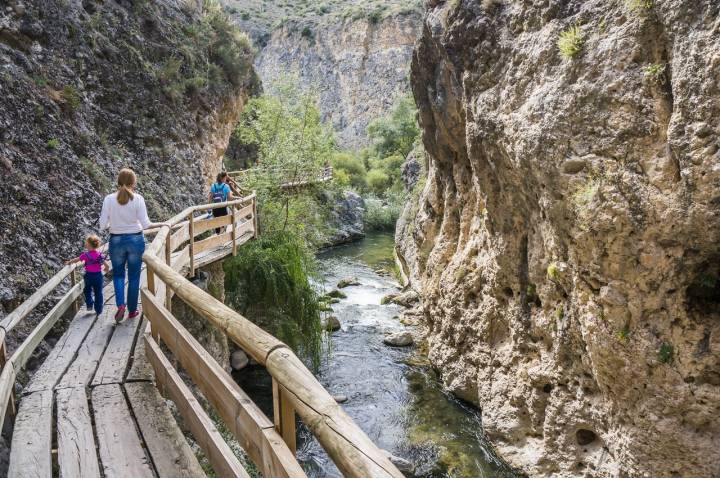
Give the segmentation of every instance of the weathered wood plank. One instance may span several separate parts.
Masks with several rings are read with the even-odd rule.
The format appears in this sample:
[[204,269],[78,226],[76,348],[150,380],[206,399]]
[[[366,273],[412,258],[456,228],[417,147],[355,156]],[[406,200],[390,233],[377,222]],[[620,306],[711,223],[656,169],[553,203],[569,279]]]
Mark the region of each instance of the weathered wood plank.
[[236,210],[235,215],[236,221],[239,222],[246,219],[250,219],[250,218],[254,212],[254,208],[252,204],[251,204]]
[[147,331],[149,334],[149,324],[146,318],[143,318],[140,328],[139,338],[134,348],[133,354],[132,365],[126,379],[127,382],[136,381],[155,381],[155,376],[152,366],[147,359],[145,352],[145,348],[142,342],[142,335]]
[[81,310],[75,317],[41,366],[38,369],[33,376],[28,385],[24,388],[23,393],[27,394],[43,390],[52,389],[58,382],[71,362],[74,358],[77,351],[91,328],[95,322],[96,318],[95,314]]
[[171,260],[172,268],[178,272],[182,270],[185,266],[189,264],[190,260],[190,247],[191,246],[187,245],[178,253],[173,256]]
[[148,359],[153,365],[157,379],[158,385],[174,402],[197,442],[206,455],[217,475],[224,478],[229,477],[248,478],[249,476],[199,403],[163,354],[156,342],[148,334],[144,334],[143,338]]
[[295,413],[290,403],[290,401],[285,395],[284,387],[280,386],[276,380],[272,378],[273,407],[275,428],[287,445],[290,450],[294,453],[296,452],[296,426]]
[[63,297],[48,313],[14,352],[10,359],[14,365],[16,370],[21,370],[35,349],[58,320],[70,307],[74,301],[82,292],[83,284],[77,284],[66,293]]
[[184,224],[170,236],[171,250],[173,251],[177,249],[180,245],[189,240],[190,236],[189,231],[189,224]]
[[14,401],[14,385],[16,377],[15,371],[12,363],[6,363],[0,374],[0,431],[2,431],[5,419],[8,415],[12,416],[15,412]]
[[231,218],[230,214],[225,216],[213,217],[213,218],[194,221],[193,229],[194,229],[193,233],[195,237],[209,230],[214,230],[214,229],[229,225],[231,222]]
[[57,425],[58,459],[61,478],[100,478],[99,466],[86,392],[85,387],[78,387],[59,390],[56,397],[57,411]]
[[154,384],[147,382],[126,383],[125,388],[129,402],[154,464],[159,478],[205,477],[205,476],[194,454],[166,404]]
[[232,239],[232,232],[226,232],[221,234],[210,237],[201,241],[195,242],[194,246],[194,250],[196,255],[204,251],[213,249],[219,246],[221,246],[231,241]]
[[76,356],[56,387],[56,389],[61,388],[70,388],[83,386],[87,386],[92,379],[115,326],[114,315],[117,310],[113,304],[112,306],[106,306],[102,314],[98,318],[90,331],[80,346]]
[[138,435],[120,386],[116,384],[96,386],[92,391],[92,400],[98,444],[104,477],[109,478],[128,478],[153,477],[150,462],[142,446],[141,440]]
[[287,398],[297,413],[322,445],[344,476],[353,478],[376,477],[404,477],[399,471],[342,409],[291,350],[287,348],[277,348],[268,355],[265,365],[268,371],[284,390],[283,397]]
[[161,340],[173,353],[185,370],[217,411],[230,430],[265,476],[280,477],[304,477],[305,475],[295,460],[293,454],[277,435],[277,441],[268,443],[266,430],[272,430],[271,435],[276,435],[273,424],[234,381],[231,377],[165,308],[143,289],[143,297],[146,313],[154,328],[158,330]]
[[49,280],[39,288],[26,300],[19,306],[9,314],[0,322],[0,326],[8,332],[18,323],[23,319],[57,286],[74,270],[78,267],[78,264],[71,264],[64,267]]
[[107,346],[93,378],[92,386],[114,383],[122,383],[127,370],[134,343],[136,338],[141,317],[139,315],[132,319],[127,319],[115,326],[109,343]]
[[53,394],[52,390],[44,390],[25,396],[20,403],[19,410],[16,418],[10,451],[10,460],[7,478],[48,478],[52,476],[51,446],[52,442],[52,406]]

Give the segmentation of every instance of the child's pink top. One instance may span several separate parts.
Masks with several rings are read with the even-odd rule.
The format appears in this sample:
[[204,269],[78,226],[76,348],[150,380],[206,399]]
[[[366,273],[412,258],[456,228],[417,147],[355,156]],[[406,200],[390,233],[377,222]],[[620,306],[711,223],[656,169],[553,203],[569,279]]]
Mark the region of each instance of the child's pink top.
[[106,259],[105,256],[96,250],[92,250],[85,252],[79,256],[79,260],[83,262],[86,272],[102,272],[102,265]]

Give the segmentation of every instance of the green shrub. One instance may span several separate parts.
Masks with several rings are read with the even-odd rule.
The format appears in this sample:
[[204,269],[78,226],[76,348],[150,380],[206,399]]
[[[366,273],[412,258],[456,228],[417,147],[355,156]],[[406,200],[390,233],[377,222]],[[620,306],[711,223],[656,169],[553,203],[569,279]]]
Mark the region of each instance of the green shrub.
[[552,262],[554,263],[549,264],[547,268],[547,277],[553,280],[557,280],[560,276],[560,270],[556,262]]
[[305,26],[302,30],[300,35],[304,38],[308,39],[312,39],[314,38],[314,34],[312,30],[309,26]]
[[390,178],[387,173],[379,169],[371,169],[367,174],[367,182],[369,189],[376,194],[380,195],[387,189],[390,184]]
[[617,338],[619,342],[626,343],[629,339],[630,335],[630,331],[628,327],[627,326],[617,332]]
[[183,62],[181,58],[175,57],[174,56],[165,60],[156,71],[156,78],[163,84],[174,82],[179,78]]
[[60,143],[58,139],[54,138],[51,138],[47,143],[47,148],[51,150],[55,150],[59,147]]
[[331,161],[336,179],[341,179],[346,174],[349,185],[358,191],[364,191],[367,187],[367,172],[363,161],[355,155],[345,152],[334,154]]
[[394,231],[396,223],[402,211],[402,197],[393,195],[387,200],[383,200],[374,196],[365,197],[365,201],[364,224],[367,231]]
[[663,342],[660,347],[658,351],[658,362],[666,364],[672,363],[674,356],[674,349],[671,343]]
[[631,11],[639,13],[643,13],[653,8],[654,4],[654,0],[627,0],[627,6]]
[[303,240],[289,233],[282,232],[261,235],[259,239],[248,243],[238,250],[238,255],[224,262],[226,292],[233,306],[242,313],[282,340],[304,357],[311,361],[316,370],[319,366],[323,349],[323,336],[319,298],[318,294],[311,284],[310,279],[314,274],[315,268],[314,255],[306,248]]
[[579,27],[577,26],[573,26],[561,33],[557,42],[557,46],[562,56],[566,58],[572,58],[581,52],[584,44],[584,37]]
[[556,321],[560,321],[564,318],[565,314],[563,306],[557,306],[555,310],[555,317]]
[[70,111],[75,111],[80,107],[81,103],[81,99],[80,95],[78,91],[74,86],[70,85],[66,85],[61,92],[61,96]]
[[666,65],[661,63],[649,64],[645,69],[645,77],[657,83],[664,83],[664,76]]

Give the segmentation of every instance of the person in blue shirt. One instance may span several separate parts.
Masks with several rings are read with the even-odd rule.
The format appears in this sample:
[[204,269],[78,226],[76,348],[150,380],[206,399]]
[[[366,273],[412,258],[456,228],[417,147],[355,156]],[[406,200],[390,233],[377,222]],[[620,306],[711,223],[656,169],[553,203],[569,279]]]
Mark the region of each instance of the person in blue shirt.
[[[220,203],[235,199],[234,195],[227,183],[229,178],[228,173],[224,171],[217,174],[216,182],[211,185],[209,196],[209,201],[215,203]],[[214,217],[226,216],[228,213],[228,207],[221,207],[219,208],[215,208],[211,211]],[[223,228],[221,227],[215,230],[216,234],[220,234]]]

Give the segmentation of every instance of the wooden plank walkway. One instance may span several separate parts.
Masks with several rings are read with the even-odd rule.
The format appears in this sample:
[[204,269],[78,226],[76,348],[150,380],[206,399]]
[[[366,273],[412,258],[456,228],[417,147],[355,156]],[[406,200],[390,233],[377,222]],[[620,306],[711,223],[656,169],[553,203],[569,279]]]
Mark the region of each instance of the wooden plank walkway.
[[[55,466],[61,477],[161,477],[205,477],[204,472],[168,407],[154,384],[155,374],[138,337],[148,323],[140,317],[115,324],[114,286],[110,283],[104,287],[105,307],[100,317],[82,307],[77,313],[46,359],[23,390],[13,431],[8,477],[51,477]],[[226,243],[199,255],[205,264],[219,260],[232,252]],[[53,461],[53,432],[57,442],[57,462]]]

